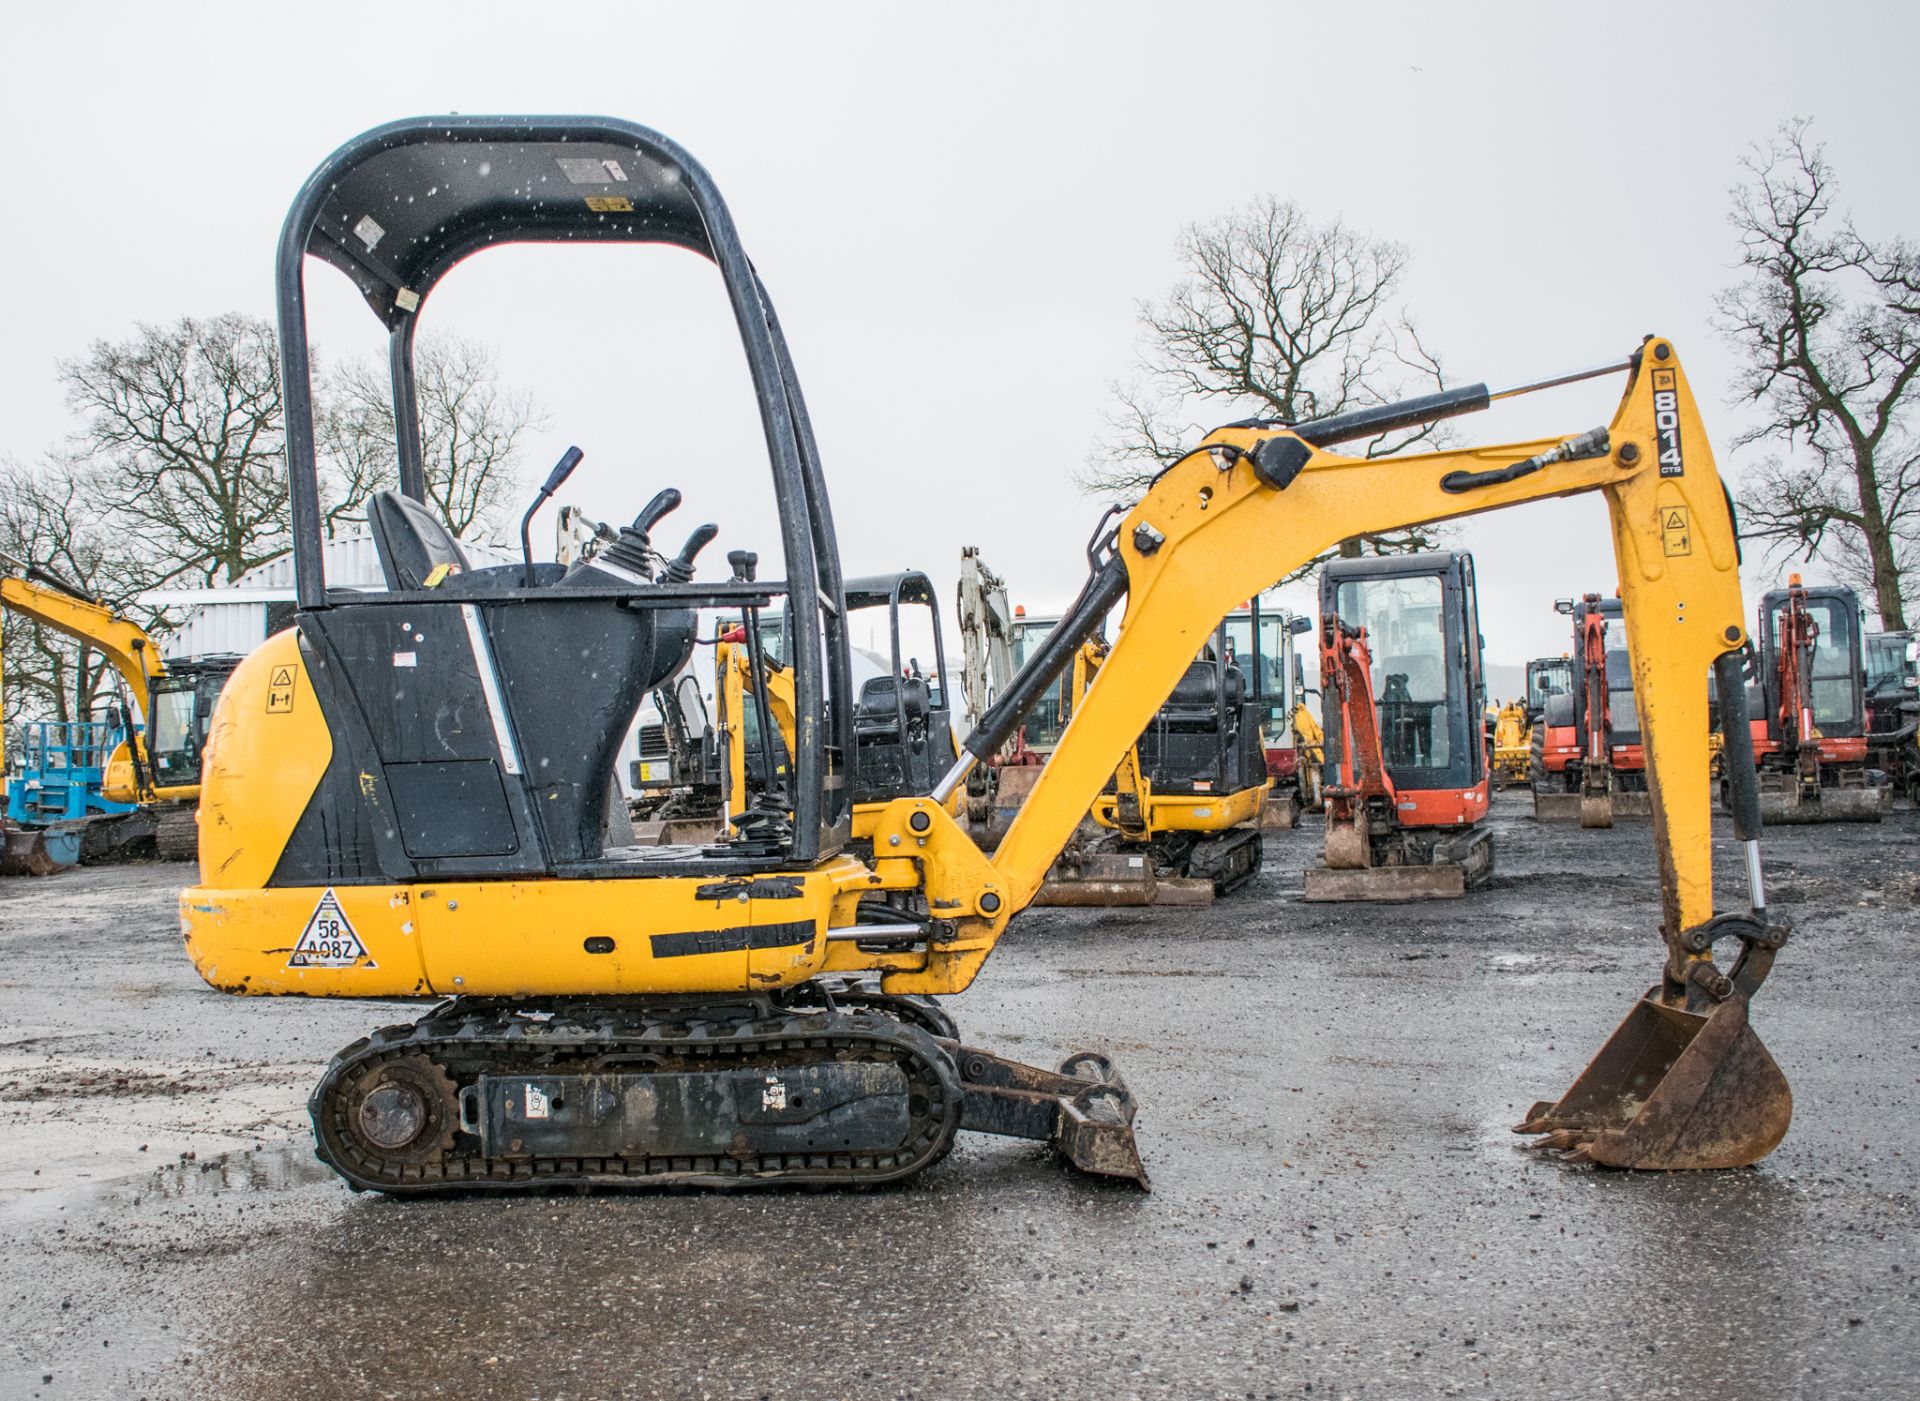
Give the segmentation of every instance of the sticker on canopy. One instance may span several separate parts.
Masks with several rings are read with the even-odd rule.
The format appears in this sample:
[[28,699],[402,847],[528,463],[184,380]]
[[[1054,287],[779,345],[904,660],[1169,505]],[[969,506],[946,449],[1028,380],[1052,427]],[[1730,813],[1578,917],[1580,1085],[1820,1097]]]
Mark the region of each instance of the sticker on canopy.
[[584,196],[584,202],[590,210],[601,213],[614,212],[633,212],[634,207],[630,199],[623,196]]
[[340,905],[333,889],[327,888],[304,928],[288,961],[288,968],[342,968],[361,967],[372,969],[377,967]]
[[628,181],[628,176],[617,160],[586,157],[556,157],[556,162],[572,184],[605,184]]
[[363,243],[368,252],[372,252],[384,236],[385,230],[371,215],[365,215],[355,224],[352,231]]

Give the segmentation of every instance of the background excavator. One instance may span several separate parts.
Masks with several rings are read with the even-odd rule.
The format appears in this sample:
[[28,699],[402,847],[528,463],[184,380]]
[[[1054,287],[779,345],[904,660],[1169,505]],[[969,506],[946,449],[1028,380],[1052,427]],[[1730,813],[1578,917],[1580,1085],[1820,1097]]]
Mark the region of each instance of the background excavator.
[[1491,793],[1483,725],[1485,686],[1472,557],[1462,551],[1334,561],[1320,575],[1321,674],[1326,740],[1324,864],[1305,872],[1305,898],[1310,901],[1448,899],[1484,883],[1493,870],[1493,838],[1484,825]]
[[[1253,421],[1216,430],[1091,542],[1089,579],[1059,625],[976,726],[932,794],[887,803],[866,857],[850,851],[852,706],[846,605],[825,474],[779,322],[710,176],[658,133],[615,119],[456,116],[401,121],[359,136],[321,163],[289,211],[276,268],[297,617],[240,665],[219,703],[203,793],[200,883],[179,897],[187,954],[210,985],[237,994],[445,999],[412,1023],[373,1032],[336,1055],[310,1101],[320,1155],[353,1186],[400,1195],[604,1186],[862,1185],[907,1178],[943,1158],[962,1129],[1048,1141],[1082,1170],[1142,1182],[1130,1091],[1106,1057],[1083,1051],[1048,1071],[963,1043],[940,996],[967,989],[1109,778],[1192,665],[1196,647],[1235,604],[1348,537],[1593,490],[1608,502],[1655,786],[1664,955],[1657,979],[1564,1097],[1535,1104],[1520,1127],[1551,1153],[1618,1166],[1683,1170],[1756,1162],[1787,1132],[1792,1096],[1749,1021],[1749,1005],[1787,934],[1765,911],[1752,764],[1730,765],[1749,880],[1745,904],[1714,911],[1703,670],[1714,667],[1724,710],[1744,720],[1742,608],[1728,502],[1673,345],[1656,337],[1601,368],[1496,391],[1481,383],[1301,424]],[[510,243],[669,244],[711,260],[732,308],[761,411],[783,567],[755,579],[697,580],[691,540],[670,576],[633,526],[591,561],[450,572],[457,543],[426,507],[420,443],[402,427],[399,491],[374,500],[386,594],[330,590],[325,577],[305,287],[310,257],[346,273],[389,334],[396,403],[411,410],[413,327],[442,276],[465,256]],[[797,723],[785,829],[699,847],[607,848],[607,781],[641,697],[685,665],[702,609],[783,609]],[[1058,747],[991,858],[943,808],[1124,599],[1124,616]],[[1626,380],[1611,422],[1576,435],[1396,457],[1344,457],[1332,447],[1487,407],[1497,398],[1607,374]],[[1677,510],[1695,521],[1683,542],[1659,528]],[[593,198],[565,198],[576,171]]]
[[[1018,668],[1014,650],[1028,637],[1024,611],[1016,619],[1004,581],[986,565],[977,546],[963,547],[955,604],[962,647],[962,689],[970,720],[985,715]],[[969,828],[983,837],[1004,826],[1030,790],[1045,756],[1027,742],[1027,726],[1021,725],[993,756],[974,768],[966,785]],[[1051,739],[1065,723],[1057,718],[1060,698],[1056,696]]]
[[[1225,619],[1210,645],[1188,669],[1122,760],[1082,826],[1060,854],[1033,903],[1041,905],[1204,905],[1247,884],[1260,869],[1264,849],[1259,830],[1272,781],[1260,733],[1264,709],[1234,657]],[[1107,646],[1098,637],[1083,644],[1074,660],[1074,693],[1083,696],[1106,660]]]
[[[195,822],[205,743],[215,703],[240,658],[221,655],[168,664],[158,644],[143,630],[49,570],[0,556],[0,611],[41,623],[106,658],[119,683],[110,719],[40,724],[29,740],[45,752],[60,750],[67,773],[98,772],[97,801],[64,792],[52,808],[10,799],[9,869],[38,871],[48,866],[46,830],[62,827],[83,838],[72,856],[107,851],[152,837],[158,856],[174,860],[191,860],[197,845]],[[141,815],[138,823],[124,819],[131,809]],[[88,821],[86,830],[71,825],[75,819]]]
[[1796,573],[1786,588],[1764,594],[1759,611],[1758,657],[1762,695],[1761,715],[1754,723],[1754,748],[1760,771],[1762,816],[1769,823],[1878,822],[1891,805],[1892,788],[1869,770],[1865,672],[1859,599],[1853,590],[1839,586],[1804,587]]
[[1920,642],[1911,630],[1868,634],[1865,640],[1868,763],[1884,772],[1897,792],[1904,792],[1910,800],[1920,804]]
[[1589,593],[1579,600],[1560,600],[1555,608],[1572,619],[1574,643],[1569,692],[1547,697],[1536,732],[1534,775],[1535,817],[1547,821],[1577,820],[1583,828],[1610,828],[1617,817],[1648,817],[1652,811],[1632,668],[1623,631],[1622,600]]
[[[713,840],[728,828],[786,822],[796,721],[793,679],[783,659],[783,620],[752,617],[723,624],[712,642],[715,718],[710,724],[697,679],[688,669],[653,693],[666,737],[666,761],[642,759],[632,763],[636,790],[668,796],[642,829],[650,841]],[[885,616],[887,653],[862,652],[866,665],[856,679],[851,780],[854,804],[851,831],[855,843],[870,840],[872,821],[893,798],[924,795],[955,760],[955,745],[943,639],[933,583],[923,572],[909,571],[846,581],[846,618]],[[736,551],[729,561],[751,578],[758,557]],[[924,660],[911,649],[916,634],[930,646]]]
[[1567,654],[1556,658],[1538,658],[1526,663],[1521,697],[1500,707],[1491,739],[1495,779],[1502,788],[1516,784],[1532,785],[1536,771],[1542,767],[1541,756],[1545,736],[1541,724],[1547,700],[1552,696],[1569,694],[1572,686],[1572,660]]

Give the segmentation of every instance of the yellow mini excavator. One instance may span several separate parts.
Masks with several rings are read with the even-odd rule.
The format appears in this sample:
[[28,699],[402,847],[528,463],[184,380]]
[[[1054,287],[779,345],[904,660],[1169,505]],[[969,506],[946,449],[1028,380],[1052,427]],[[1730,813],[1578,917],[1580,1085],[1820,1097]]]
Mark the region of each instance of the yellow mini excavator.
[[[1224,625],[1198,660],[1191,664],[1117,768],[1110,783],[1058,858],[1033,903],[1072,906],[1204,905],[1251,882],[1263,863],[1262,816],[1274,781],[1268,774],[1260,720],[1264,709],[1234,658]],[[1083,644],[1073,664],[1073,694],[1083,695],[1107,658],[1107,643],[1098,637]]]
[[216,701],[239,659],[231,655],[168,664],[157,644],[140,626],[118,615],[72,583],[43,568],[0,555],[0,610],[39,622],[101,654],[113,668],[119,680],[122,739],[105,763],[101,794],[113,803],[136,804],[150,816],[156,850],[163,859],[190,860],[196,848],[195,811],[200,791],[203,750]]
[[[1520,1128],[1569,1157],[1640,1169],[1725,1168],[1763,1158],[1787,1131],[1792,1096],[1747,1015],[1786,931],[1763,908],[1752,759],[1729,764],[1750,885],[1747,904],[1714,913],[1703,670],[1715,667],[1724,717],[1746,715],[1739,653],[1745,638],[1731,510],[1673,345],[1657,336],[1602,368],[1496,392],[1481,383],[1296,425],[1255,419],[1214,431],[1091,544],[1089,581],[1052,634],[973,730],[932,794],[887,803],[866,859],[849,851],[854,739],[845,595],[824,472],[780,325],[712,179],[685,151],[650,130],[612,119],[450,116],[399,122],[357,137],[318,167],[289,213],[276,265],[298,617],[239,666],[216,713],[203,794],[199,883],[179,898],[187,952],[206,982],[234,994],[446,999],[417,1020],[360,1038],[333,1058],[310,1100],[320,1155],[354,1186],[398,1194],[610,1185],[865,1185],[910,1177],[945,1156],[961,1128],[1048,1141],[1082,1170],[1143,1182],[1129,1090],[1105,1057],[1084,1052],[1047,1071],[964,1044],[936,995],[964,992],[1219,621],[1232,607],[1343,538],[1593,490],[1608,503],[1655,790],[1664,954],[1656,981],[1564,1097],[1535,1105]],[[418,438],[402,427],[400,488],[371,506],[388,592],[330,590],[324,571],[304,278],[311,258],[345,272],[389,333],[398,422],[413,424],[413,327],[442,275],[471,253],[526,241],[674,244],[716,265],[742,338],[767,444],[783,567],[750,580],[695,581],[696,536],[663,571],[647,532],[630,526],[592,562],[456,571],[457,544],[426,507]],[[612,766],[641,698],[688,657],[698,609],[782,608],[797,720],[785,830],[697,847],[607,848],[602,817]],[[990,859],[942,806],[1124,599],[1124,621],[1039,780]],[[1570,437],[1384,458],[1344,457],[1332,447],[1486,407],[1494,398],[1607,373],[1625,379],[1611,422]]]

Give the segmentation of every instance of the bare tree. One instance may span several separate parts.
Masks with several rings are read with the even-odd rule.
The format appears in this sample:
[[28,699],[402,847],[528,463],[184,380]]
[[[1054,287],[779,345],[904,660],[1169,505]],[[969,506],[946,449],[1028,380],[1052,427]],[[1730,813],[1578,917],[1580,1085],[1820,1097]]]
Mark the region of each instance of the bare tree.
[[[164,625],[159,611],[139,604],[146,563],[138,553],[123,549],[111,528],[88,504],[88,474],[69,460],[55,456],[33,469],[14,462],[0,463],[0,555],[0,572],[19,572],[9,561],[49,572],[152,631]],[[73,640],[20,614],[8,613],[4,629],[4,691],[0,707],[9,717],[36,717],[67,721],[85,718],[98,698],[113,687],[114,675],[101,656],[83,653]]]
[[[529,394],[501,386],[493,352],[481,343],[459,338],[423,338],[416,349],[416,371],[427,498],[457,537],[501,526],[501,508],[514,487],[518,450],[524,434],[544,422]],[[399,486],[390,380],[385,364],[349,360],[325,378],[318,436],[326,465],[329,531],[360,519],[369,493]]]
[[1764,420],[1737,440],[1737,446],[1769,445],[1778,450],[1748,471],[1741,493],[1743,534],[1809,560],[1819,558],[1874,596],[1884,627],[1906,627],[1906,603],[1920,579],[1920,441],[1915,381],[1920,372],[1920,249],[1902,238],[1871,242],[1835,207],[1836,181],[1822,146],[1810,144],[1807,119],[1788,122],[1741,161],[1748,178],[1734,187],[1730,221],[1741,237],[1743,280],[1716,298],[1721,329],[1745,359],[1736,383],[1736,401],[1758,406]]
[[86,496],[152,564],[148,586],[190,579],[205,582],[234,579],[287,549],[288,501],[278,360],[273,329],[267,322],[231,312],[211,319],[184,318],[166,327],[141,324],[128,341],[96,341],[85,357],[58,365],[70,404],[84,419],[70,449],[88,464]]
[[[1405,247],[1356,232],[1337,219],[1319,224],[1292,201],[1265,196],[1208,224],[1189,226],[1178,248],[1186,274],[1163,302],[1140,305],[1143,345],[1137,378],[1113,387],[1116,402],[1108,416],[1110,431],[1076,478],[1086,490],[1114,500],[1134,498],[1204,435],[1207,424],[1257,417],[1295,423],[1441,387],[1441,363],[1423,345],[1397,294],[1410,257]],[[1441,536],[1432,528],[1415,528],[1342,541],[1338,555],[1403,553],[1433,548]],[[1437,424],[1376,438],[1363,448],[1374,457],[1443,438]],[[1325,561],[1323,556],[1289,577],[1300,577]]]

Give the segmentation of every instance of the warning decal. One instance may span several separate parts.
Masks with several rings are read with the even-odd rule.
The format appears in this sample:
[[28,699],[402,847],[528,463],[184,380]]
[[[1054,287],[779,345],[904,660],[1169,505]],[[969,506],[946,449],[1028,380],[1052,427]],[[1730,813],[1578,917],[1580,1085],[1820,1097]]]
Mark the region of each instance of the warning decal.
[[290,713],[293,709],[294,689],[294,667],[282,665],[272,671],[266,705],[266,714]]
[[1687,556],[1691,554],[1690,528],[1687,508],[1682,506],[1668,506],[1660,508],[1660,520],[1664,554],[1669,557]]
[[589,210],[605,213],[609,212],[622,213],[633,212],[634,207],[630,198],[623,196],[585,196],[584,200]]
[[331,968],[362,967],[373,968],[377,966],[345,915],[333,890],[328,887],[305,926],[288,962],[290,968],[326,967]]

